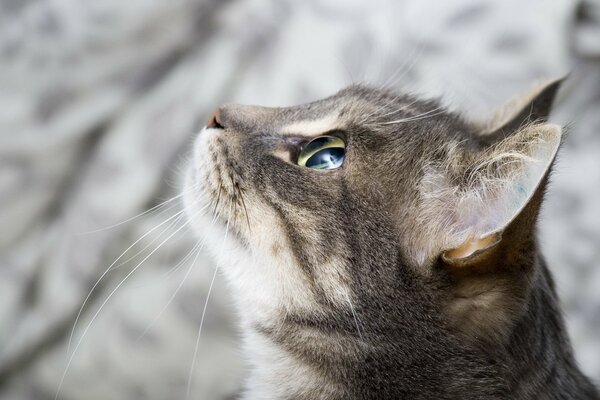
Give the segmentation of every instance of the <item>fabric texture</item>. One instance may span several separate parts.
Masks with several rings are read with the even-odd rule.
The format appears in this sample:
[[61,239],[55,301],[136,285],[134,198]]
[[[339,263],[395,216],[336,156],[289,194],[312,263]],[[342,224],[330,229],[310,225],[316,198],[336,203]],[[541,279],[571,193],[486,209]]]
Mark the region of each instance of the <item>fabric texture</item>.
[[[542,3],[513,0],[402,1],[180,0],[159,2],[146,0],[87,2],[72,0],[9,0],[0,5],[0,399],[54,399],[61,381],[59,399],[228,399],[239,391],[244,371],[231,294],[217,275],[198,341],[198,331],[215,266],[188,231],[178,197],[151,212],[135,216],[178,194],[192,138],[216,105],[228,101],[276,106],[294,104],[324,97],[353,82],[368,82],[437,97],[473,118],[482,118],[510,97],[524,91],[539,80],[569,74],[552,119],[569,127],[570,133],[558,159],[539,228],[541,246],[555,276],[579,362],[586,373],[600,383],[600,112],[600,4],[596,1],[577,2],[549,0]],[[88,298],[72,335],[73,321],[100,276],[104,277]]]

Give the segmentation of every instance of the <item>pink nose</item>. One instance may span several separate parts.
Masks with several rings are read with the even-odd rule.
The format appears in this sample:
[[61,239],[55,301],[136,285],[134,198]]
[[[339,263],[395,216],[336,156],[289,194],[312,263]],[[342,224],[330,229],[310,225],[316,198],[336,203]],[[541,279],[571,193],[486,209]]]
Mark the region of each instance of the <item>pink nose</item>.
[[208,120],[206,127],[208,128],[217,129],[222,129],[224,128],[221,123],[220,110],[220,108],[217,108]]

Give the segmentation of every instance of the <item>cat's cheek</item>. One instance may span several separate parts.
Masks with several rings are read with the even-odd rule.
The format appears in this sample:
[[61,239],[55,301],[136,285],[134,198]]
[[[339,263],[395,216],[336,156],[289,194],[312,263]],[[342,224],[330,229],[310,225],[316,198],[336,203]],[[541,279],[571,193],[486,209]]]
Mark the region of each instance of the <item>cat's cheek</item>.
[[242,315],[246,316],[249,322],[258,322],[269,325],[273,318],[276,319],[281,308],[303,313],[311,312],[315,308],[316,300],[312,289],[290,251],[291,247],[281,229],[274,215],[264,210],[250,218],[251,223],[258,218],[262,219],[262,224],[252,224],[252,234],[248,236],[248,242],[230,233],[224,241],[225,227],[221,223],[206,244],[219,266],[219,272],[225,276]]
[[299,274],[296,265],[283,265],[256,255],[244,255],[244,251],[237,252],[234,248],[228,248],[228,255],[219,260],[223,263],[221,270],[226,278],[241,315],[244,315],[248,323],[259,323],[267,327],[280,321],[282,309],[304,314],[309,313],[315,308],[315,299],[310,289]]

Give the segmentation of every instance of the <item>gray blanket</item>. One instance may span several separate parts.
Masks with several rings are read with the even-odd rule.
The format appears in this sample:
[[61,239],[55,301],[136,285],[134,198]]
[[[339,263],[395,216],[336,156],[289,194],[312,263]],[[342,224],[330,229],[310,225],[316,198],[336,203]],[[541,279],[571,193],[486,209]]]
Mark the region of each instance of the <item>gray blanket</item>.
[[59,399],[227,399],[238,391],[244,372],[229,292],[218,277],[213,289],[199,341],[198,328],[215,264],[202,252],[194,252],[195,241],[177,212],[182,208],[177,197],[139,217],[131,218],[177,195],[191,139],[215,105],[227,101],[272,105],[294,104],[325,96],[352,82],[371,82],[438,97],[474,118],[482,117],[496,106],[541,79],[571,73],[552,118],[569,126],[571,132],[560,155],[540,225],[541,243],[557,281],[578,358],[585,372],[600,382],[600,4],[593,2],[496,0],[424,1],[359,0],[253,1],[194,0],[156,1],[5,0],[0,5],[0,399],[54,399],[60,384]]

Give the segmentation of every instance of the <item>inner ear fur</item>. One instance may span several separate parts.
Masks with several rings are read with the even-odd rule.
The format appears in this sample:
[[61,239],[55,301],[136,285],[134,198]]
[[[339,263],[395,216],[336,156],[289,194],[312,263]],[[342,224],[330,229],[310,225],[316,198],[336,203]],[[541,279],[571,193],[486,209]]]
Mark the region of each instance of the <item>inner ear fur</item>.
[[[536,255],[535,240],[535,227],[546,188],[550,171],[547,171],[531,197],[508,224],[499,231],[486,235],[479,239],[469,238],[468,242],[473,246],[478,246],[477,250],[461,255],[463,245],[443,252],[440,258],[446,269],[452,272],[452,276],[458,279],[464,279],[472,275],[501,275],[506,273],[511,274],[515,272],[523,273],[530,267]],[[474,244],[479,240],[480,244]]]
[[[468,159],[458,157],[451,161],[454,165],[446,168],[446,172],[456,170],[460,180],[450,191],[433,193],[443,200],[438,205],[440,215],[449,215],[451,223],[445,226],[445,246],[441,257],[449,264],[466,266],[482,258],[488,250],[507,240],[506,229],[529,204],[551,168],[562,139],[562,130],[559,126],[551,124],[533,124],[522,128],[516,133],[500,142],[481,151],[469,154]],[[446,179],[450,182],[458,180]]]

